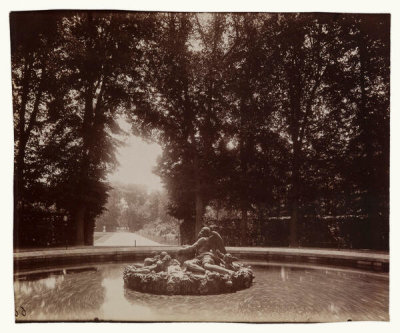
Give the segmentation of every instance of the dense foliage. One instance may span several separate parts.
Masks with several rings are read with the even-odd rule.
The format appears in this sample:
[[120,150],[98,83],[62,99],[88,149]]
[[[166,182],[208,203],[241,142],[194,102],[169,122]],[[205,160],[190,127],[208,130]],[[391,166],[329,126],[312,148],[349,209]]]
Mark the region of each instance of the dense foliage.
[[[164,182],[169,198],[169,214],[181,221],[180,232],[183,242],[192,242],[203,223],[211,223],[227,230],[234,225],[236,246],[249,244],[258,235],[257,245],[273,244],[270,235],[275,232],[285,245],[316,245],[319,236],[351,247],[388,248],[389,197],[390,16],[386,15],[237,13],[231,14],[88,12],[64,12],[12,13],[11,18],[13,93],[15,129],[15,240],[20,239],[32,219],[26,218],[31,210],[54,210],[68,216],[72,241],[77,244],[91,244],[95,219],[104,209],[110,188],[105,179],[115,164],[115,135],[120,130],[115,120],[121,114],[131,123],[133,133],[160,144],[164,150],[156,171]],[[277,227],[270,221],[286,221]]]

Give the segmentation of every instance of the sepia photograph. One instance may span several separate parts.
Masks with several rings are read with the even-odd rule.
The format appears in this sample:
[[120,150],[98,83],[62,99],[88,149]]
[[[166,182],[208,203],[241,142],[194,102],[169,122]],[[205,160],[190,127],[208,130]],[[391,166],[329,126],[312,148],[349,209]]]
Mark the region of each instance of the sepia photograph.
[[389,209],[391,14],[344,12],[220,12],[89,10],[50,10],[15,11],[9,12],[14,150],[13,189],[13,275],[15,322],[211,322],[256,323],[316,323],[362,321],[389,322]]

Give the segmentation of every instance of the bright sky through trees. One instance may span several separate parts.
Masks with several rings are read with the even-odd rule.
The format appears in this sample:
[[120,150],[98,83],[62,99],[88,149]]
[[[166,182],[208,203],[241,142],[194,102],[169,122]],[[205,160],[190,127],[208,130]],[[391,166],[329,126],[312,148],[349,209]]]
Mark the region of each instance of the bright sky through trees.
[[119,165],[114,172],[109,175],[109,180],[112,182],[116,182],[124,184],[141,184],[146,186],[150,191],[161,190],[162,186],[160,177],[154,174],[152,171],[157,162],[157,158],[162,152],[161,147],[155,143],[147,143],[140,138],[129,133],[130,129],[129,124],[122,120],[119,122],[122,129],[129,134],[123,138],[124,144],[117,149],[117,156]]

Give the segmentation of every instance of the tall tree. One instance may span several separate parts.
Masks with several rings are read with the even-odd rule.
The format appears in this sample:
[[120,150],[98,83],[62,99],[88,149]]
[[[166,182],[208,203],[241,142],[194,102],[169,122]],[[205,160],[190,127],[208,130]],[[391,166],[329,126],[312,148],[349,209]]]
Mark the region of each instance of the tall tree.
[[298,246],[298,227],[301,216],[300,207],[301,190],[304,182],[304,174],[306,166],[304,162],[309,145],[308,138],[309,131],[318,117],[314,115],[324,111],[318,103],[320,92],[323,86],[326,72],[332,64],[329,47],[332,40],[327,22],[321,17],[310,15],[289,14],[285,15],[278,15],[276,22],[276,47],[278,51],[274,66],[277,70],[276,77],[281,101],[281,113],[286,122],[286,129],[283,129],[283,133],[287,133],[287,137],[291,145],[290,164],[291,174],[290,185],[291,189],[289,197],[291,216],[289,245]]
[[347,182],[353,186],[352,191],[360,192],[359,213],[367,215],[367,226],[365,243],[367,247],[376,248],[385,248],[387,245],[389,206],[389,147],[390,65],[390,15],[353,15],[348,17],[343,17],[342,23],[343,31],[347,33],[343,39],[348,43],[351,54],[352,85],[348,99],[354,106],[354,116],[351,120],[355,130],[349,145],[349,163],[345,174]]
[[[57,55],[56,48],[60,46],[57,32],[59,20],[59,16],[48,13],[11,13],[10,20],[12,63],[13,101],[14,119],[15,156],[14,171],[14,213],[15,243],[18,243],[20,224],[23,217],[23,210],[29,200],[26,196],[32,194],[27,189],[38,174],[26,167],[27,153],[35,154],[37,138],[43,127],[43,120],[46,116],[47,106],[51,99],[54,91],[53,86],[50,82],[55,79],[58,71],[55,65]],[[34,165],[29,166],[37,170]]]
[[[68,72],[70,93],[74,94],[74,113],[80,115],[80,120],[76,125],[75,131],[78,135],[80,148],[75,162],[76,168],[69,177],[74,189],[74,206],[70,207],[76,229],[76,244],[91,244],[95,216],[99,214],[104,203],[107,186],[104,181],[107,173],[114,160],[113,155],[114,146],[111,134],[118,131],[116,116],[139,100],[140,95],[138,83],[141,79],[140,66],[144,61],[143,57],[144,37],[150,40],[153,32],[148,13],[138,14],[84,12],[64,20],[63,31],[65,49],[65,67]],[[97,196],[104,199],[98,203],[98,208],[91,212],[88,208]]]

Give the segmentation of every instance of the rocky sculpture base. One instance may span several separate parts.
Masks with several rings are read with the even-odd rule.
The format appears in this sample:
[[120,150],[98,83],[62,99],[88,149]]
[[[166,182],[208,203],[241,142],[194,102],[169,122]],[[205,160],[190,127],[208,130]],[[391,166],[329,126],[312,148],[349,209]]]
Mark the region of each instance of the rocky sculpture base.
[[138,272],[136,266],[126,266],[123,275],[125,287],[138,291],[156,294],[179,295],[199,295],[216,294],[233,292],[250,287],[254,278],[252,270],[248,267],[241,267],[236,271],[230,274],[221,274],[214,272],[207,271],[205,275],[199,275],[185,270],[153,272],[148,273]]

